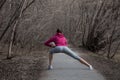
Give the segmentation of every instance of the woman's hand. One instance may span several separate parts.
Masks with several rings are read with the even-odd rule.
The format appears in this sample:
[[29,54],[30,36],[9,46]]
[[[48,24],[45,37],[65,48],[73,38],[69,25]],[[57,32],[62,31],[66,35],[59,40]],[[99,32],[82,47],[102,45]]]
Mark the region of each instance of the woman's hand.
[[56,44],[54,42],[52,42],[50,43],[51,47],[54,47],[52,48],[56,47]]

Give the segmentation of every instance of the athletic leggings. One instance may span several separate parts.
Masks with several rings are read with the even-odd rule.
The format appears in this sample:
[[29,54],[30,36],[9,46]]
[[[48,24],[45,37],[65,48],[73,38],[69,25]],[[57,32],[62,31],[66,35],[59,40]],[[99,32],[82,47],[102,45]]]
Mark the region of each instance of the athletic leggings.
[[50,52],[50,54],[59,53],[64,53],[68,55],[77,60],[80,60],[81,57],[80,57],[74,52],[69,48],[66,46],[56,46],[56,47],[51,49]]

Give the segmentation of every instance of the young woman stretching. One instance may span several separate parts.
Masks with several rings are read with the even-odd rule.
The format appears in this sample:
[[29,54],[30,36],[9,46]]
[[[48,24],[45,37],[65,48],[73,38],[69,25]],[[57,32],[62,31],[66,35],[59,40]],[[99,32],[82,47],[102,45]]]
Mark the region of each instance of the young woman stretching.
[[58,29],[57,28],[56,34],[44,43],[46,46],[52,47],[51,51],[50,49],[49,58],[49,64],[48,68],[49,70],[53,69],[52,64],[53,54],[56,53],[64,53],[79,61],[81,63],[89,67],[90,70],[94,70],[93,69],[92,65],[91,65],[86,61],[82,58],[80,57],[74,52],[69,48],[67,46],[67,40],[62,33],[62,31]]

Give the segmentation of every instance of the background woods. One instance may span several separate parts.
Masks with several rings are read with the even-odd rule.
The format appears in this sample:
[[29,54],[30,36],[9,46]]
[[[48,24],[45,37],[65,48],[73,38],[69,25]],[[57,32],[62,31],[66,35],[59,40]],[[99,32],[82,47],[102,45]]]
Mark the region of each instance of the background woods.
[[[19,52],[30,51],[36,50],[34,49],[39,50],[43,49],[43,43],[48,37],[49,36],[53,35],[56,29],[58,28],[62,29],[65,35],[69,40],[69,43],[73,44],[77,46],[81,46],[81,45],[87,49],[98,54],[100,54],[104,55],[108,58],[112,58],[116,56],[114,55],[119,55],[120,37],[120,22],[119,24],[120,16],[120,1],[118,0],[0,0],[0,51],[2,52],[6,52],[8,53],[8,57],[10,56],[12,51],[15,55]],[[7,48],[8,52],[6,50]]]

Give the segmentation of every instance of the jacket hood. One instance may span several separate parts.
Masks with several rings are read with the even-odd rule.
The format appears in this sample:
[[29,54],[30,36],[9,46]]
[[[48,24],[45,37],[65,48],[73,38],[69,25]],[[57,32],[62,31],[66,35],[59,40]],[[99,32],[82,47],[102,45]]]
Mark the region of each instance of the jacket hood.
[[61,38],[65,36],[61,33],[56,33],[55,37],[56,36],[57,36]]

